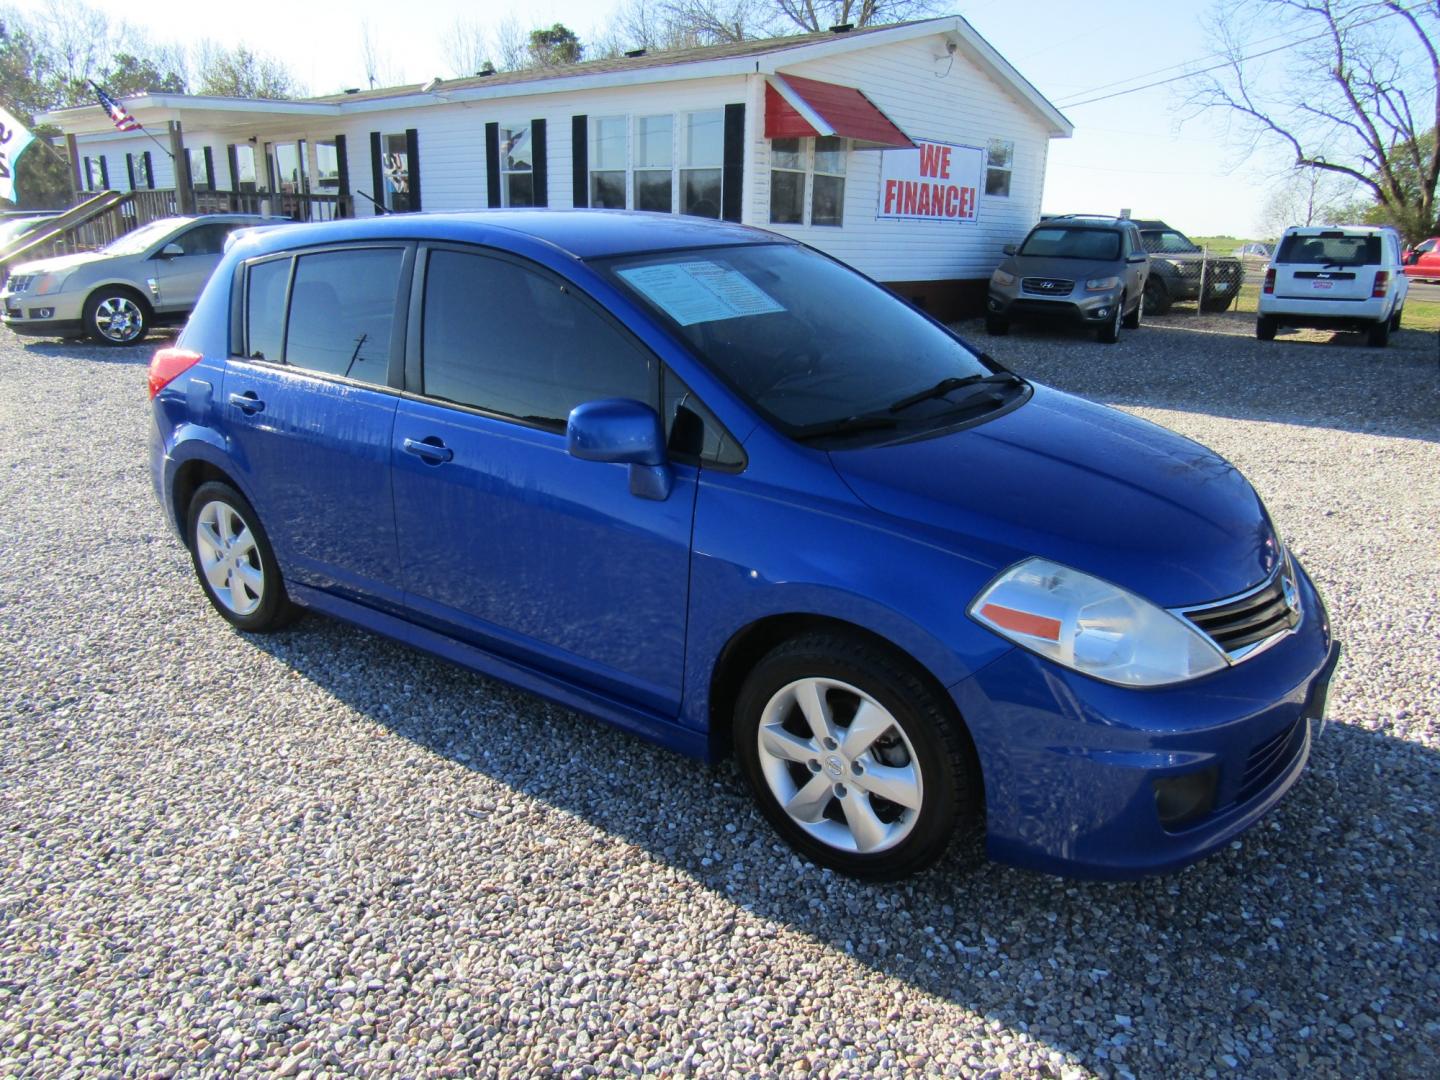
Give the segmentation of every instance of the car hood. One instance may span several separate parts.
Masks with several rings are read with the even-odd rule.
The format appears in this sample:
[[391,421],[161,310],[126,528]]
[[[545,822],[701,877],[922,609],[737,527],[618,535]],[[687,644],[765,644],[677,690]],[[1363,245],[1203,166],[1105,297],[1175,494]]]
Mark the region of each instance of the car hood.
[[23,263],[11,268],[11,275],[27,275],[68,271],[89,264],[115,257],[99,251],[94,251],[45,258]]
[[831,453],[833,465],[858,498],[879,511],[949,534],[956,549],[994,563],[994,570],[1031,555],[1043,556],[1114,582],[1166,607],[1201,603],[1231,596],[1264,581],[1278,560],[1278,542],[1260,498],[1236,468],[1211,451],[1156,424],[1038,385],[1030,402],[995,420],[944,437]]

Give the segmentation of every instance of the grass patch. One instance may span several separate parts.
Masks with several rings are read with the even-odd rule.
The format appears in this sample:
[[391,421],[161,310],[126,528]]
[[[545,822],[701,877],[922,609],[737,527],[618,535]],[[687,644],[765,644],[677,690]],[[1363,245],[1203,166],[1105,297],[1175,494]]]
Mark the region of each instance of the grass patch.
[[[1436,332],[1440,330],[1440,301],[1419,299],[1412,296],[1406,299],[1402,321],[1402,329]],[[1231,309],[1237,312],[1256,313],[1258,304],[1259,286],[1254,284],[1243,285]]]

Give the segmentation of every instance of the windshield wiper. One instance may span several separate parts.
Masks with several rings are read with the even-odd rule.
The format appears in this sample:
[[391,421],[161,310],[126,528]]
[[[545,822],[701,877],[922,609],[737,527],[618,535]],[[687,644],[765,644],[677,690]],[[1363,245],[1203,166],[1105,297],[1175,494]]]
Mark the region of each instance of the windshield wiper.
[[1009,371],[1003,370],[987,375],[974,375],[963,377],[948,377],[941,380],[933,386],[900,399],[889,406],[889,412],[893,413],[901,411],[913,405],[930,399],[941,398],[957,389],[978,384],[1009,383],[1024,383],[1020,377]]
[[854,415],[833,421],[828,421],[802,427],[795,432],[793,437],[798,441],[804,442],[819,438],[835,436],[869,430],[892,429],[898,426],[899,421],[883,415],[866,414],[868,415]]

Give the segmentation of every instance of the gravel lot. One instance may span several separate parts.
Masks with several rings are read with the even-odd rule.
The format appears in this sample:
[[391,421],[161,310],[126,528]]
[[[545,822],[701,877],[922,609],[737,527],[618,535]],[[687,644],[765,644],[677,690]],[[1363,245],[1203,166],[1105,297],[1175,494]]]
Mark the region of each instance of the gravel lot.
[[1347,652],[1333,688],[1330,726],[1296,791],[1245,840],[1181,874],[1124,885],[1072,883],[992,865],[970,848],[911,884],[868,887],[818,871],[786,854],[744,796],[732,764],[709,770],[570,713],[346,626],[315,617],[264,641],[238,635],[209,610],[149,491],[143,375],[148,353],[0,339],[0,1054],[0,1074],[25,1076],[602,1074],[883,1076],[935,1072],[999,1076],[1433,1076],[1440,1056],[1440,600],[1440,370],[1435,337],[1402,332],[1384,352],[1315,333],[1256,343],[1249,317],[1172,315],[1106,348],[1080,336],[1025,330],[981,343],[1032,377],[1128,408],[1213,446],[1247,472],[1323,590]]

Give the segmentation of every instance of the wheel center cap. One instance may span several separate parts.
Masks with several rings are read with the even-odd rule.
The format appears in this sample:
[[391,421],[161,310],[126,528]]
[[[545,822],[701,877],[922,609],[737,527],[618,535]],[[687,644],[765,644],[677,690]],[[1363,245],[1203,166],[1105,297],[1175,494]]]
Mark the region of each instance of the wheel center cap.
[[840,777],[843,773],[843,763],[840,757],[833,755],[826,759],[825,765],[827,772],[833,776]]

